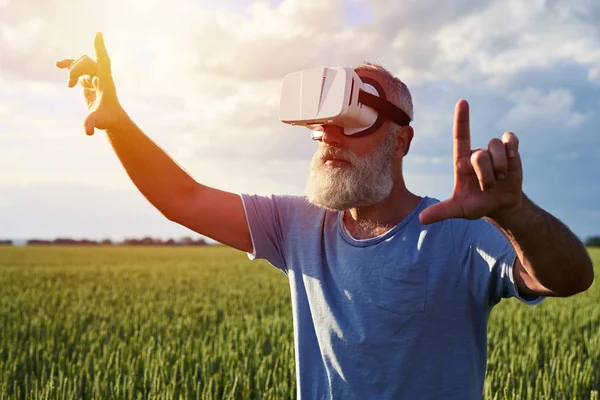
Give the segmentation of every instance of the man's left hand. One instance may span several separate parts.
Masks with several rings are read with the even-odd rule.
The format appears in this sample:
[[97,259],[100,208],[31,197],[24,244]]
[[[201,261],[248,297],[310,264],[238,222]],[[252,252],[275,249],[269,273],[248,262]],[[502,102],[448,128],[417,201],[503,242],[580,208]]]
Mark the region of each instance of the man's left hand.
[[456,104],[454,124],[454,149],[453,154],[455,183],[452,198],[430,206],[421,212],[419,217],[422,224],[429,224],[451,218],[478,219],[484,217],[489,217],[499,222],[508,217],[521,206],[523,200],[522,185],[522,167],[518,149],[518,137],[510,132],[504,133],[502,140],[495,138],[490,141],[487,149],[471,149],[470,138],[469,105],[464,99]]

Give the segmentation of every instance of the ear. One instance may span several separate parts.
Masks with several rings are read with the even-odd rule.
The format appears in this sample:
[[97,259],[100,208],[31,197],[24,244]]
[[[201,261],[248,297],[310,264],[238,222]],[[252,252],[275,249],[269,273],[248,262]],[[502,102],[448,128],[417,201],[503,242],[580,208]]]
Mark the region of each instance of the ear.
[[394,159],[401,159],[407,155],[409,151],[412,140],[414,135],[414,129],[410,126],[403,126],[396,132],[395,143],[395,147],[393,155]]

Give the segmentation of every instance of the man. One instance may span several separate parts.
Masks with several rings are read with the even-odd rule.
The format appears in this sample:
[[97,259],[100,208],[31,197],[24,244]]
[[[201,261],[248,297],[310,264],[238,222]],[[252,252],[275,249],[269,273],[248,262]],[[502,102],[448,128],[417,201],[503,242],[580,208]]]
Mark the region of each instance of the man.
[[[91,136],[95,128],[105,130],[116,153],[136,187],[167,218],[215,240],[268,261],[288,275],[292,294],[299,398],[314,399],[481,399],[485,374],[487,321],[492,307],[504,297],[516,297],[528,304],[537,304],[546,296],[569,296],[587,289],[593,281],[592,263],[583,245],[562,223],[532,203],[522,192],[522,174],[517,137],[511,133],[490,141],[487,149],[470,150],[468,104],[461,100],[456,107],[454,133],[455,190],[451,198],[443,202],[409,193],[402,176],[402,161],[408,152],[414,131],[409,125],[399,126],[388,120],[378,131],[359,137],[347,136],[341,126],[324,125],[312,163],[306,198],[291,196],[241,196],[201,185],[184,172],[129,119],[118,101],[102,36],[96,35],[96,62],[87,56],[57,62],[59,68],[68,68],[70,88],[81,83],[90,112],[85,121],[85,132]],[[379,66],[365,64],[355,70],[361,78],[377,80],[390,100],[412,117],[412,103],[407,87]]]

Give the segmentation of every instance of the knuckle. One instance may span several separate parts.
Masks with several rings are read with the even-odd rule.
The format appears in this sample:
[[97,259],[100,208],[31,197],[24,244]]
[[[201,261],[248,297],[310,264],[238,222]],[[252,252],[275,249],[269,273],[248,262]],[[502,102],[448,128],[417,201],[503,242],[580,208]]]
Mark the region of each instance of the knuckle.
[[491,139],[488,145],[488,149],[503,147],[504,145],[500,139],[498,138],[495,138]]
[[480,149],[475,151],[474,151],[471,156],[472,161],[473,161],[478,164],[479,164],[483,162],[490,157],[489,154],[488,150]]

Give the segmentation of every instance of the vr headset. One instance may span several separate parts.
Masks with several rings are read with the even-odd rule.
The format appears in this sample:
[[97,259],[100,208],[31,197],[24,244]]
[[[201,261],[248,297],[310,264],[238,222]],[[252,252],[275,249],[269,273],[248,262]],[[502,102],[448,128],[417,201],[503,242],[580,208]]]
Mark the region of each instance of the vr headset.
[[386,119],[390,120],[401,126],[410,125],[411,118],[402,110],[387,100],[382,86],[376,81],[367,77],[359,77],[351,67],[328,67],[300,71],[286,75],[283,80],[279,110],[279,117],[282,122],[296,126],[304,126],[311,130],[313,139],[321,139],[325,125],[335,125],[343,128],[344,134],[355,137],[365,136],[380,129]]

